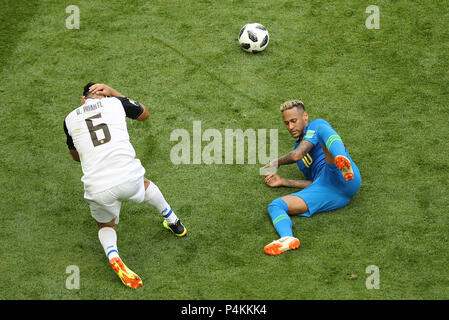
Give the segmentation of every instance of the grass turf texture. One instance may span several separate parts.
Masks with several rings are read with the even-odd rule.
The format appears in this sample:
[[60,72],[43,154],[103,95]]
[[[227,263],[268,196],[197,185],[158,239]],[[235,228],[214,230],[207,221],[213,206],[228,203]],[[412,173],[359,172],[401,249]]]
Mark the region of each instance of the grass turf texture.
[[[367,30],[365,24],[367,3],[357,1],[313,2],[285,1],[134,1],[123,5],[121,1],[69,3],[80,7],[80,30],[66,29],[66,4],[56,1],[1,1],[0,138],[1,232],[0,299],[449,299],[447,186],[449,157],[444,137],[448,136],[448,14],[437,3],[421,1],[377,1],[380,11],[380,30]],[[275,257],[265,255],[262,247],[277,237],[265,207],[270,201],[295,190],[268,188],[258,174],[259,165],[173,165],[170,160],[170,133],[179,127],[192,131],[192,120],[202,120],[202,130],[279,128],[279,150],[283,155],[294,145],[282,123],[278,109],[281,102],[297,97],[304,101],[312,118],[325,118],[339,132],[362,172],[363,186],[350,205],[335,212],[318,214],[310,218],[293,217],[294,233],[301,241],[300,249]],[[128,122],[131,140],[145,168],[189,230],[189,236],[179,240],[162,227],[160,214],[146,205],[123,203],[118,230],[118,249],[126,264],[143,278],[144,287],[137,290],[126,289],[109,266],[97,237],[97,228],[84,201],[80,166],[69,156],[62,127],[64,116],[79,104],[82,86],[90,81],[104,82],[148,106],[152,117],[146,123]],[[242,25],[258,21],[270,29],[270,44],[265,52],[253,56],[240,50],[236,37]],[[367,290],[365,268],[371,264],[380,268],[380,290]],[[80,270],[80,290],[68,290],[66,268],[76,264]],[[279,174],[288,178],[302,178],[294,165],[280,168]]]

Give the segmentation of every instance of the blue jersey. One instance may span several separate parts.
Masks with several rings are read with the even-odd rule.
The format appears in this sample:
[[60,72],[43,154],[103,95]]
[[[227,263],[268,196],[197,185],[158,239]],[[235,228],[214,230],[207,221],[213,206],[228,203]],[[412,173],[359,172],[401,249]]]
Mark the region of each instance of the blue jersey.
[[[330,149],[333,141],[342,140],[333,128],[326,120],[322,119],[315,119],[310,122],[306,127],[304,131],[304,135],[303,139],[312,143],[316,147],[320,147],[326,148],[332,153]],[[352,161],[348,151],[343,143],[344,150],[342,151],[347,158]]]
[[[315,119],[308,124],[304,130],[302,139],[310,142],[314,145],[311,150],[304,158],[296,162],[299,168],[307,179],[313,181],[312,184],[300,191],[292,194],[301,198],[306,202],[308,208],[307,212],[300,215],[309,217],[318,212],[324,212],[334,210],[343,207],[349,203],[351,198],[357,193],[361,185],[361,177],[359,169],[350,157],[348,151],[342,142],[341,138],[328,122],[322,119]],[[335,164],[326,164],[323,148],[327,148],[333,156],[331,149],[337,150],[349,159],[354,173],[354,178],[349,181],[345,181],[344,177]],[[299,146],[300,140],[295,142],[295,149]]]
[[[321,124],[320,120],[325,121],[321,119],[317,119],[312,121],[308,124],[304,130],[303,140],[309,141],[315,145],[310,152],[306,154],[306,156],[297,162],[298,167],[304,175],[307,180],[315,180],[321,173],[323,169],[326,164],[325,157],[323,150],[320,144],[316,141],[311,140],[311,133],[317,132],[317,127]],[[293,150],[299,146],[301,140],[299,138],[295,143]]]

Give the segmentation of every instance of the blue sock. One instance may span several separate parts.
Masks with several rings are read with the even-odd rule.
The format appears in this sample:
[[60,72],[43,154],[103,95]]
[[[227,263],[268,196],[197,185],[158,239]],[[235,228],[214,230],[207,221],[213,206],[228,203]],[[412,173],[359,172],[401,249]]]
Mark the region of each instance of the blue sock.
[[268,206],[268,211],[271,218],[274,226],[277,232],[281,238],[287,236],[293,236],[292,229],[292,222],[288,214],[288,207],[285,201],[279,198],[271,202]]
[[320,137],[321,137],[324,144],[330,153],[335,157],[340,155],[345,157],[347,156],[345,147],[340,136],[338,134],[332,127],[328,126],[323,126],[321,127],[320,128]]

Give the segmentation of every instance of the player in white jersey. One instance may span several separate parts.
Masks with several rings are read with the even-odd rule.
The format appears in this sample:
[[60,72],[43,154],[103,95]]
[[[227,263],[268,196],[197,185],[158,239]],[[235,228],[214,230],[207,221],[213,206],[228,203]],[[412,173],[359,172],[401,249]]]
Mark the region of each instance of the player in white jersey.
[[82,181],[84,185],[84,198],[88,201],[92,217],[96,220],[99,230],[98,235],[111,266],[126,286],[136,288],[143,285],[142,281],[139,276],[129,269],[120,258],[117,247],[117,236],[115,227],[118,222],[122,200],[128,200],[139,203],[144,201],[158,210],[164,218],[163,226],[181,238],[186,235],[187,231],[164,198],[158,187],[151,181],[144,177],[145,171],[130,142],[126,122],[126,117],[139,121],[145,121],[149,116],[148,109],[142,104],[124,96],[116,90],[104,84],[89,83],[84,88],[81,106],[72,111],[64,120],[64,130],[66,134],[68,148],[74,160],[80,162],[83,174]]

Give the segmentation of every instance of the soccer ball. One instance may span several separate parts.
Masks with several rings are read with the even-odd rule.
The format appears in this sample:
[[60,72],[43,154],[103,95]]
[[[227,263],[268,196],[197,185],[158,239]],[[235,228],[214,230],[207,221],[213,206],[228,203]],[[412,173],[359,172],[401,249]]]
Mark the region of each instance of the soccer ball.
[[262,51],[266,48],[269,42],[269,34],[267,29],[262,25],[258,23],[250,23],[243,26],[239,33],[238,40],[243,50],[254,53]]

